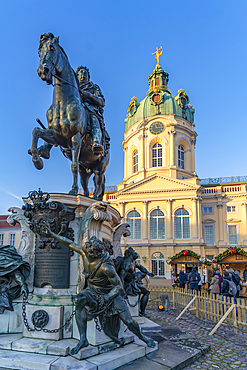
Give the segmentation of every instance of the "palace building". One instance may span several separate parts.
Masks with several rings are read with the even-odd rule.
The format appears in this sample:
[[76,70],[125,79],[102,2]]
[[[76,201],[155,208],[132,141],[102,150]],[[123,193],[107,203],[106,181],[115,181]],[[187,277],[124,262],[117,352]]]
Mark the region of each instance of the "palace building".
[[238,246],[247,249],[247,177],[233,177],[201,180],[195,171],[195,147],[197,136],[195,129],[194,118],[195,111],[184,89],[180,89],[177,94],[173,96],[168,86],[169,76],[158,63],[148,78],[149,88],[145,98],[139,102],[136,96],[132,98],[127,110],[128,114],[125,120],[126,128],[123,141],[124,157],[124,178],[117,190],[106,194],[105,199],[120,212],[124,222],[130,224],[131,236],[122,240],[123,251],[131,245],[140,256],[140,262],[158,277],[170,278],[171,268],[167,261],[171,257],[183,250],[190,250],[204,257],[212,259],[230,246]]

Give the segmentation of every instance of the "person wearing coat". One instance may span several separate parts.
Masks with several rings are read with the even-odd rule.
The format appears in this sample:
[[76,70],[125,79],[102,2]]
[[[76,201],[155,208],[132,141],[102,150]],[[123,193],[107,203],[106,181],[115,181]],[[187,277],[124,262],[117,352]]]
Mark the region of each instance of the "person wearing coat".
[[222,274],[221,276],[219,269],[218,271],[217,269],[216,273],[219,277],[219,283],[218,281],[220,292],[221,295],[221,291],[223,280]]
[[185,287],[186,282],[187,280],[187,276],[184,272],[184,271],[181,270],[179,274],[179,287],[184,289]]
[[211,291],[211,295],[212,293],[216,299],[217,294],[219,296],[220,291],[219,284],[219,275],[215,272],[214,272],[210,286]]

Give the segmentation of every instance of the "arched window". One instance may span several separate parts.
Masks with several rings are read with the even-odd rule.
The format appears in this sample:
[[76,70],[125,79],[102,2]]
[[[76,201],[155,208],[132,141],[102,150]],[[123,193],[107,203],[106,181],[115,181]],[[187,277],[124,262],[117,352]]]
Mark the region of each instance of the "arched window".
[[158,143],[157,143],[153,145],[152,150],[152,167],[162,167],[162,145]]
[[190,239],[190,229],[189,216],[189,212],[183,208],[180,208],[182,209],[178,209],[175,213],[174,222],[174,238],[177,239]]
[[130,230],[131,234],[128,238],[130,240],[137,240],[141,239],[141,217],[140,213],[134,210],[134,211],[129,212],[127,216],[127,222],[130,226]]
[[178,168],[184,169],[184,149],[182,145],[179,145],[178,148]]
[[150,239],[165,239],[165,221],[164,214],[161,210],[157,209],[153,211],[152,211],[150,215]]
[[151,257],[152,271],[156,276],[165,276],[165,261],[164,256],[162,253],[156,252],[157,253],[153,253],[152,257]]
[[133,173],[139,172],[138,171],[138,152],[136,149],[133,153],[132,157],[133,163]]

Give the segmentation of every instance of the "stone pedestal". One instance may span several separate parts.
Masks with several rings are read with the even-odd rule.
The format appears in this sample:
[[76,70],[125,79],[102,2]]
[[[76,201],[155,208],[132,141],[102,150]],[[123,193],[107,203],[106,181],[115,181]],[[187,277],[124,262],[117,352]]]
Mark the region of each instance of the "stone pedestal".
[[128,302],[131,304],[128,304],[129,309],[132,317],[136,317],[139,316],[139,304],[138,299],[139,301],[139,296],[128,296]]

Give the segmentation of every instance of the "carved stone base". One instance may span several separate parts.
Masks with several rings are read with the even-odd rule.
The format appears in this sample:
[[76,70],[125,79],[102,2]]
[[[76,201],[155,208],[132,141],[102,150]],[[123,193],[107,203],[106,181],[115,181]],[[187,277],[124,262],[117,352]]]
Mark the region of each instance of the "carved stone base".
[[[87,337],[89,344],[95,346],[107,343],[111,341],[111,340],[103,331],[98,331],[95,324],[94,320],[92,320],[87,323]],[[75,317],[73,320],[73,338],[78,339],[79,341],[80,338],[78,329],[76,324]],[[121,338],[124,336],[123,329],[123,325],[121,321],[121,324],[120,329],[118,337]]]
[[138,303],[139,296],[128,296],[128,300],[131,305],[135,305],[136,306],[132,307],[128,304],[129,309],[132,317],[136,317],[139,316],[139,301]]

